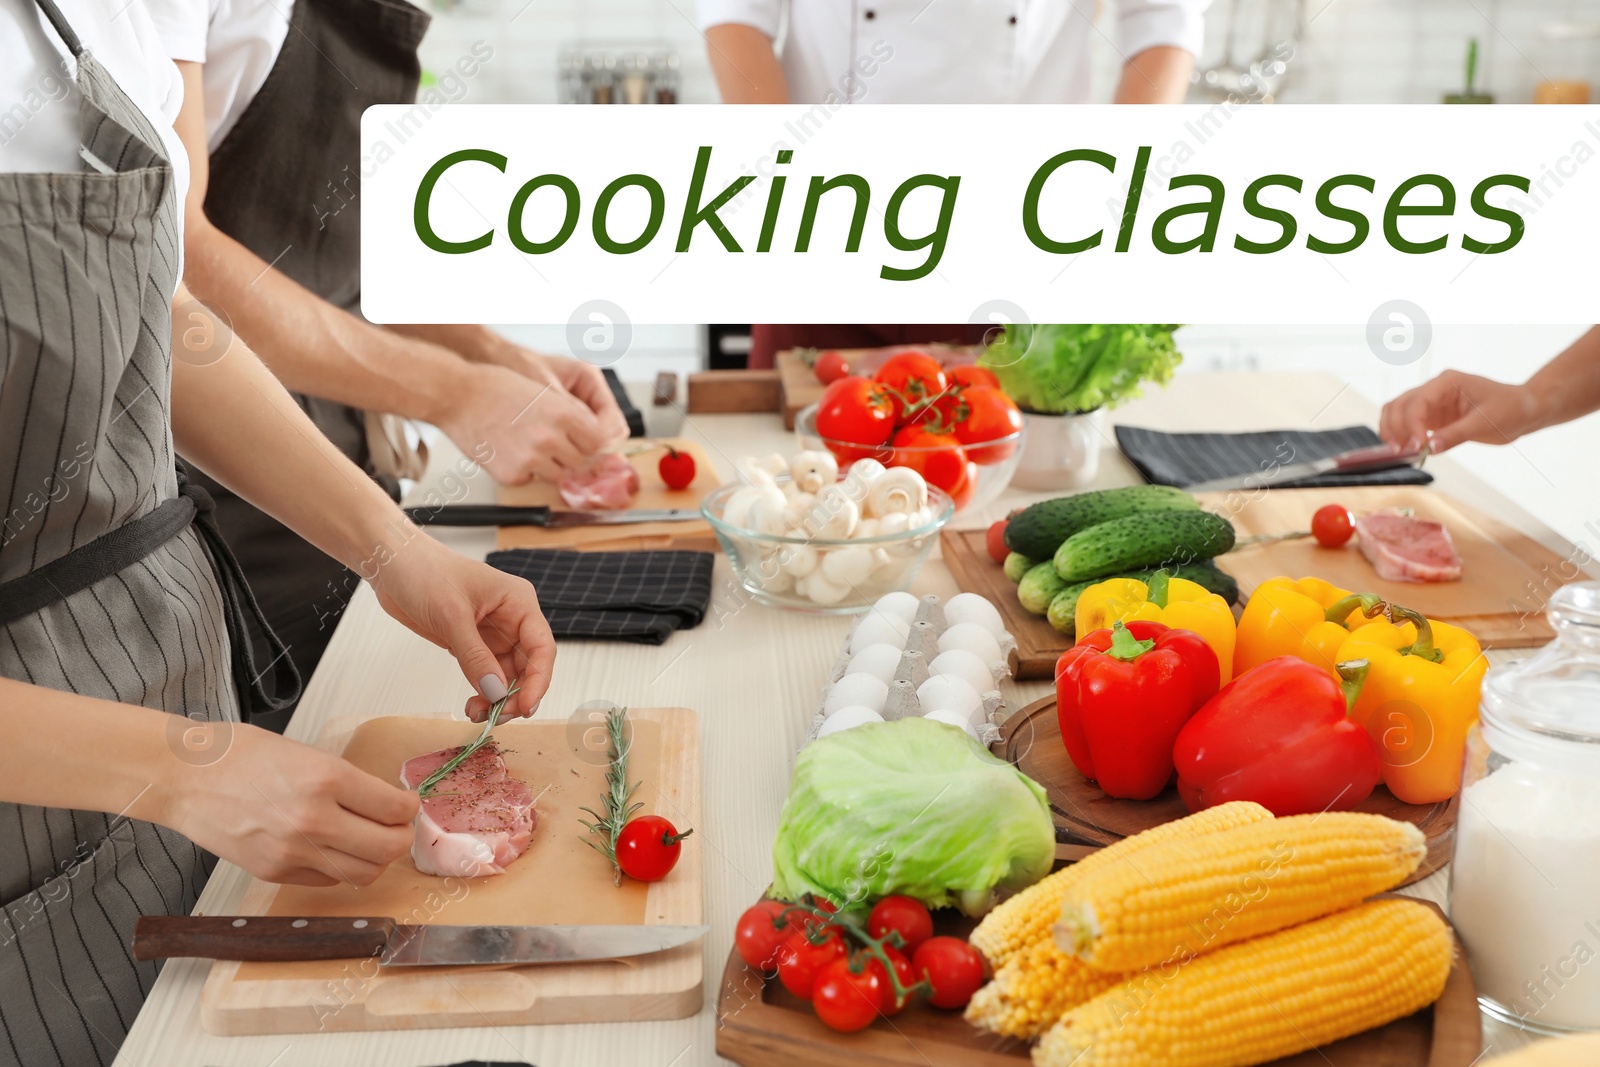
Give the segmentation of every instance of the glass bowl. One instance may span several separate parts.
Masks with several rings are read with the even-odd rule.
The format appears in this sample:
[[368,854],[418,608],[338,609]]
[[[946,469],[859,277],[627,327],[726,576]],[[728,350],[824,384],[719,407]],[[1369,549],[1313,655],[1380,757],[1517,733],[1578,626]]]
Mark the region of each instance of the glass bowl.
[[[1021,457],[1025,427],[1014,434],[968,448],[969,456],[975,456],[978,462],[969,462],[967,478],[947,493],[953,501],[956,513],[980,509],[995,501],[1010,483]],[[796,415],[795,431],[803,450],[827,450],[838,459],[842,471],[857,459],[867,457],[875,458],[886,467],[911,467],[920,471],[927,471],[926,456],[943,450],[931,448],[862,445],[824,437],[816,431],[817,404],[811,404]]]
[[[951,498],[936,487],[928,486],[928,507],[934,517],[928,524],[898,533],[873,537],[841,539],[795,535],[770,535],[728,523],[721,518],[730,497],[745,484],[737,482],[715,489],[703,499],[701,513],[712,527],[742,587],[756,600],[774,606],[820,614],[850,614],[864,611],[886,593],[908,590],[934,547],[939,531],[956,512]],[[845,595],[828,603],[797,592],[795,569],[820,568],[828,555],[848,549],[865,549],[875,556],[866,579],[847,585]],[[778,478],[780,487],[789,479]]]

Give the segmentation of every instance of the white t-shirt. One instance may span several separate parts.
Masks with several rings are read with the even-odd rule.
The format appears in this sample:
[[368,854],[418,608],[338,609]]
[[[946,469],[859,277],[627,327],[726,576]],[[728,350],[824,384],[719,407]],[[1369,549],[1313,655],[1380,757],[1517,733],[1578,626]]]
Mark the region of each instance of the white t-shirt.
[[204,89],[208,151],[215,151],[258,93],[274,65],[288,33],[293,0],[143,0],[168,58],[204,63]]

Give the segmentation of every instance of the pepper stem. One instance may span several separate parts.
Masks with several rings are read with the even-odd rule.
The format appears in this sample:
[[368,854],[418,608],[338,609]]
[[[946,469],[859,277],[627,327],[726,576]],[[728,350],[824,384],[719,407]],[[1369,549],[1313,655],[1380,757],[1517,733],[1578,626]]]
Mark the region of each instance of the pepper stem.
[[1170,575],[1164,570],[1158,570],[1150,578],[1147,583],[1147,602],[1163,609],[1168,605]]
[[1347,618],[1359,607],[1366,618],[1374,618],[1388,606],[1379,595],[1371,593],[1354,593],[1340,599],[1326,609],[1325,620],[1348,628]]
[[1347,713],[1352,710],[1358,700],[1370,668],[1370,663],[1366,658],[1338,663],[1337,669],[1346,703]]
[[1134,637],[1123,622],[1117,620],[1113,627],[1110,647],[1106,650],[1108,655],[1122,661],[1132,661],[1153,648],[1156,642],[1152,639],[1141,640]]
[[1442,651],[1435,646],[1431,623],[1424,615],[1416,610],[1396,605],[1389,605],[1390,619],[1397,624],[1403,621],[1412,623],[1417,630],[1417,639],[1409,648],[1400,650],[1402,655],[1412,655],[1434,663],[1441,662],[1444,657]]

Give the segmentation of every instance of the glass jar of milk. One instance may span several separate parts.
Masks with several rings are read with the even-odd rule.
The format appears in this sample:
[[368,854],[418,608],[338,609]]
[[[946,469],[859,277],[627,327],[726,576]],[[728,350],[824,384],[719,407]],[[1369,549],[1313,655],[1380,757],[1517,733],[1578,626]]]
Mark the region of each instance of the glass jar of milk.
[[1484,683],[1480,722],[1469,734],[1450,887],[1450,916],[1464,945],[1484,1011],[1513,1024],[1545,1032],[1600,1029],[1600,582],[1567,585],[1554,594],[1547,608],[1558,638],[1525,660],[1491,669]]

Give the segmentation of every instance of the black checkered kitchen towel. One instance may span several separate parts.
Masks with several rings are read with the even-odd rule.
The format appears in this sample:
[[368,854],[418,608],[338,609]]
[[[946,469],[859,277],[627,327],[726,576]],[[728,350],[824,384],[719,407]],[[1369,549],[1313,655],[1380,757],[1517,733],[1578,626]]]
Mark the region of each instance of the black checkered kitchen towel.
[[660,645],[677,629],[695,627],[703,620],[710,601],[714,557],[710,552],[656,551],[578,552],[569,549],[505,549],[488,554],[487,562],[498,569],[528,579],[535,587],[544,613],[556,637],[618,640]]
[[[1277,466],[1331,457],[1346,451],[1380,445],[1383,440],[1369,427],[1359,425],[1325,431],[1270,431],[1246,433],[1168,433],[1141,428],[1116,425],[1115,431],[1120,450],[1149,482],[1183,487],[1221,477],[1262,474]],[[1274,487],[1327,487],[1426,484],[1434,480],[1431,474],[1415,468],[1397,468],[1389,470],[1349,474],[1327,474],[1295,482],[1269,483]]]

